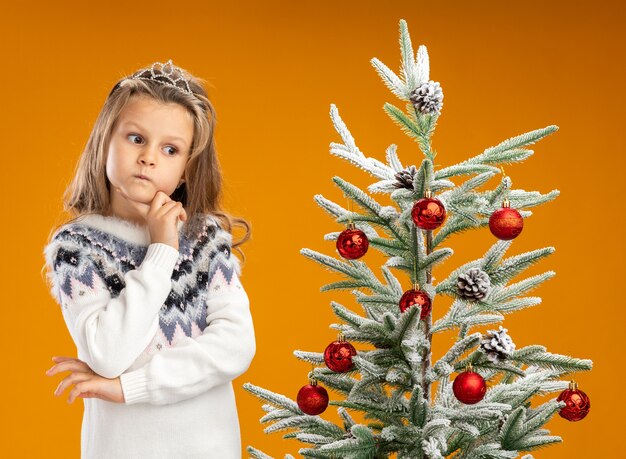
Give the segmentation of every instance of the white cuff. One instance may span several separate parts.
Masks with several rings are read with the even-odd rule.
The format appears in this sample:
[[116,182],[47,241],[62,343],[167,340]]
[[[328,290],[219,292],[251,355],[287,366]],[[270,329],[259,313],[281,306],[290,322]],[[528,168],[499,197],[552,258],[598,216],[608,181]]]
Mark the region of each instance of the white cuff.
[[167,271],[171,274],[175,266],[179,256],[179,251],[173,247],[169,245],[161,243],[151,243],[148,248],[142,264],[151,264],[159,267]]
[[126,373],[120,374],[120,380],[124,397],[125,404],[132,404],[144,402],[148,402],[149,398],[149,394],[147,388],[147,376],[144,368],[142,368]]

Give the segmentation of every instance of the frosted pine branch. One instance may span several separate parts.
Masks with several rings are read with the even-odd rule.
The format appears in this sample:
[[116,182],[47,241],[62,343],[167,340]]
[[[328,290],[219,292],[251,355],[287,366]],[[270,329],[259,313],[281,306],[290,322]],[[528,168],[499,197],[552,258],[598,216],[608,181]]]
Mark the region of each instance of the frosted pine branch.
[[542,194],[539,192],[529,192],[519,189],[514,189],[509,192],[508,196],[511,206],[517,209],[524,208],[533,207],[553,200],[560,195],[560,190],[553,190],[546,194]]
[[[336,220],[358,220],[359,214],[357,214],[348,211],[337,204],[329,200],[318,194],[314,198],[315,202],[331,216]],[[366,222],[361,221],[355,226],[362,231],[369,237],[377,237],[378,235],[374,228]]]
[[323,368],[314,368],[312,375],[316,380],[337,392],[342,394],[345,396],[350,393],[353,387],[358,381],[346,373],[341,374],[337,374]]
[[392,144],[387,148],[386,153],[386,158],[389,165],[394,171],[394,172],[398,172],[403,171],[404,167],[400,161],[397,152],[397,146]]
[[289,410],[275,408],[270,406],[270,411],[264,416],[260,420],[261,423],[266,423],[268,422],[286,418],[294,415],[294,413]]
[[484,164],[467,164],[465,165],[455,165],[443,168],[438,170],[435,174],[435,179],[439,180],[452,177],[464,175],[477,174],[487,172],[500,173],[501,171],[496,167]]
[[376,217],[375,221],[379,221],[381,225],[385,225],[385,223],[389,221],[389,217],[393,217],[396,215],[383,214],[383,206],[382,206],[357,187],[344,180],[339,177],[334,177],[333,180],[337,186],[341,189],[348,198],[352,200],[369,213],[371,216]]
[[424,45],[420,45],[417,54],[416,58],[417,84],[421,84],[429,81],[429,59],[427,49]]
[[353,164],[374,176],[380,179],[394,179],[394,172],[392,168],[385,165],[379,161],[372,158],[366,158],[364,154],[359,150],[355,143],[354,139],[340,116],[336,106],[332,103],[330,114],[335,128],[341,137],[344,143],[342,144],[331,142],[330,147],[330,153],[347,160]]
[[539,275],[533,276],[516,283],[503,288],[498,287],[494,287],[488,298],[490,303],[500,303],[518,296],[537,287],[538,285],[551,278],[556,274],[554,271],[548,271]]
[[407,87],[407,91],[412,92],[417,86],[416,62],[413,53],[413,49],[407,25],[405,21],[400,21],[400,46],[402,58],[401,71],[402,74]]
[[459,165],[478,164],[502,164],[522,161],[534,153],[530,150],[525,150],[520,148],[534,143],[559,129],[553,125],[545,128],[534,130],[508,139],[493,147],[488,148],[482,153],[459,163]]
[[304,414],[302,414],[278,421],[268,427],[264,430],[266,433],[270,433],[295,428],[299,428],[301,431],[315,434],[319,434],[336,437],[343,435],[343,431],[336,425],[317,416],[311,416]]
[[439,361],[433,365],[433,371],[437,374],[449,375],[449,372],[441,371],[448,367],[464,353],[468,350],[478,345],[481,339],[481,333],[475,333],[455,343]]
[[316,352],[310,352],[295,350],[293,353],[296,358],[303,361],[316,365],[323,365],[324,361],[323,354]]
[[308,258],[325,266],[330,270],[345,275],[356,283],[355,287],[366,287],[376,291],[382,289],[383,293],[385,289],[365,263],[355,260],[341,261],[334,258],[306,248],[302,248],[300,253]]
[[518,274],[547,256],[551,255],[555,251],[554,247],[548,247],[532,251],[531,251],[515,256],[506,259],[500,262],[498,266],[489,270],[488,273],[493,285],[501,285],[509,281]]
[[295,438],[302,442],[317,445],[321,445],[331,443],[333,442],[333,439],[322,435],[315,434],[301,433],[297,433]]
[[370,61],[373,66],[385,84],[395,96],[403,100],[408,100],[410,92],[404,82],[391,70],[377,58],[372,58]]
[[250,446],[249,445],[246,449],[246,450],[251,456],[251,458],[256,459],[274,459],[273,457],[268,455],[257,449]]
[[[350,429],[351,438],[347,438],[323,445],[320,448],[312,450],[300,449],[300,454],[310,457],[328,457],[333,458],[340,457],[350,459],[373,458],[376,451],[376,446],[373,434],[369,428],[365,426],[357,424]],[[329,456],[324,455],[329,453]]]
[[340,304],[333,301],[331,304],[333,311],[337,316],[356,328],[358,328],[361,326],[372,322],[371,320],[363,317],[349,310]]
[[385,111],[395,124],[397,124],[408,136],[413,138],[419,142],[426,142],[427,133],[422,131],[415,121],[413,120],[399,108],[390,103],[385,103],[383,107]]
[[294,401],[282,395],[275,393],[254,385],[250,383],[245,383],[242,387],[256,396],[267,401],[273,405],[282,408],[286,409],[294,413],[301,413],[300,409]]
[[523,348],[514,352],[511,357],[511,360],[529,365],[533,365],[554,370],[570,372],[592,370],[592,361],[588,359],[579,359],[563,355],[548,353],[544,346],[532,346],[532,349],[536,352],[528,353],[527,348]]

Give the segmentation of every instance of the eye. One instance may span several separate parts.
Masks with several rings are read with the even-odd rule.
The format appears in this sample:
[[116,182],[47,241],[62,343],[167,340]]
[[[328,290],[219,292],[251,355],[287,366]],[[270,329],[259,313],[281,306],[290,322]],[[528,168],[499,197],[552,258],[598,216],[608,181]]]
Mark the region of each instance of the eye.
[[178,151],[175,147],[169,146],[165,148],[171,148],[173,151],[172,150],[170,155],[173,155],[177,153]]
[[[136,134],[130,134],[126,137],[128,138],[132,137],[136,137],[140,138],[142,137]],[[137,143],[132,140],[130,141],[134,143]]]

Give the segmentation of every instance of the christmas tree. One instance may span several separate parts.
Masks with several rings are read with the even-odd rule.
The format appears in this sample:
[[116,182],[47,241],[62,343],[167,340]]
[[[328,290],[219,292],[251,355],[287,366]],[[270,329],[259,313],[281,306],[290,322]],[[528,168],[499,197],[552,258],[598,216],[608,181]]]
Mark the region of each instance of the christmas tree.
[[[246,382],[244,388],[264,401],[266,432],[287,431],[284,438],[294,438],[307,445],[298,451],[305,457],[358,459],[375,458],[510,458],[562,440],[543,427],[556,412],[569,421],[580,421],[589,411],[589,398],[571,382],[560,379],[570,372],[592,369],[592,361],[551,353],[538,344],[517,349],[506,327],[480,333],[471,329],[502,323],[506,314],[539,304],[542,299],[525,295],[555,274],[551,271],[510,282],[516,276],[554,251],[547,247],[504,258],[514,239],[521,234],[525,219],[532,214],[527,209],[557,198],[558,190],[545,194],[512,188],[512,180],[503,173],[502,165],[522,162],[534,153],[526,147],[559,129],[553,125],[511,138],[458,164],[435,170],[431,140],[444,101],[440,84],[429,79],[429,55],[422,45],[415,56],[406,23],[400,20],[401,69],[398,76],[375,57],[370,61],[390,91],[405,103],[405,111],[387,102],[383,110],[417,143],[423,155],[420,166],[403,166],[393,144],[386,150],[386,163],[362,154],[335,106],[331,105],[330,117],[343,143],[331,143],[329,151],[377,178],[366,192],[337,176],[333,180],[350,202],[349,210],[317,194],[315,201],[338,222],[348,226],[344,231],[325,235],[327,240],[335,240],[339,258],[303,248],[301,254],[344,278],[323,287],[322,291],[347,289],[353,293],[362,311],[358,313],[333,301],[331,307],[341,323],[331,325],[341,333],[323,352],[294,351],[296,357],[315,366],[309,375],[310,383],[301,388],[296,401]],[[432,269],[454,253],[443,245],[453,235],[473,229],[484,230],[488,227],[497,240],[479,259],[464,264],[439,283],[433,284]],[[431,346],[439,333],[454,331],[457,340],[439,360],[433,362]],[[385,255],[382,283],[362,258],[371,247]],[[450,296],[453,301],[447,312],[433,323],[431,311],[439,295]],[[337,406],[342,426],[319,417],[330,401],[325,387],[334,393],[330,404]],[[501,172],[501,182],[491,191],[476,190]],[[370,194],[387,193],[394,205],[381,205]],[[393,271],[408,277],[413,287],[405,292]],[[558,392],[558,396],[532,406],[532,399]],[[251,457],[265,459],[271,456],[248,446]],[[363,343],[372,349],[356,350],[352,343]]]

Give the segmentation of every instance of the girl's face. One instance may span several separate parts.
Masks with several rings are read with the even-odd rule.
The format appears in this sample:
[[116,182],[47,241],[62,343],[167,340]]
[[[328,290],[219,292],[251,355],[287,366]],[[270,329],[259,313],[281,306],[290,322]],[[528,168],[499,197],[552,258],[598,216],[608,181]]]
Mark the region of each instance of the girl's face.
[[189,156],[194,130],[192,118],[185,108],[175,103],[163,104],[145,96],[135,96],[129,101],[120,114],[113,128],[110,140],[106,164],[106,172],[110,185],[110,193],[111,213],[119,217],[140,222],[141,218],[129,200],[150,204],[158,190],[171,195],[181,182]]

